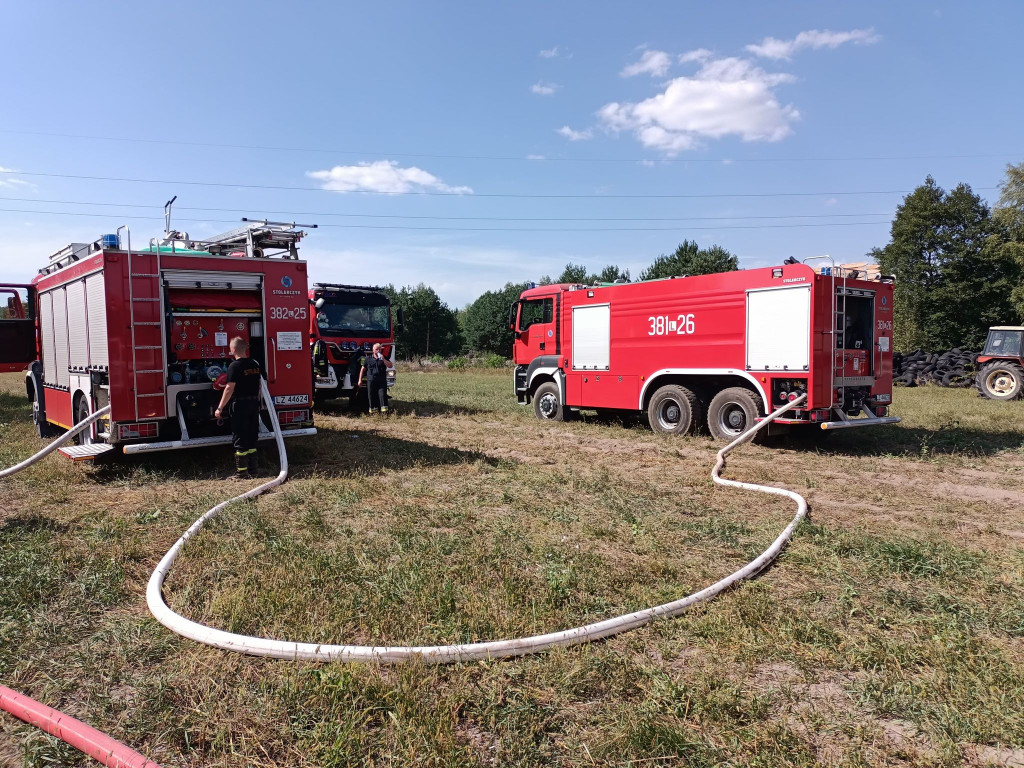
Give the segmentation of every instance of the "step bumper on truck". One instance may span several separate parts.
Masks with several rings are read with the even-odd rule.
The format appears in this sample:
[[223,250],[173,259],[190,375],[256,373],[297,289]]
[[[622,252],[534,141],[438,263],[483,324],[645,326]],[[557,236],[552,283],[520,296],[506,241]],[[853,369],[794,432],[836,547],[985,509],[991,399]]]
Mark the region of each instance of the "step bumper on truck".
[[826,431],[893,424],[901,422],[901,418],[894,416],[877,416],[868,406],[862,406],[862,411],[864,415],[852,417],[836,407],[830,410],[830,420],[812,421],[805,419],[775,419],[780,424],[807,425],[811,426],[815,425]]
[[[122,452],[127,455],[174,450],[196,447],[202,447],[220,445],[229,445],[234,441],[231,434],[194,438],[183,440],[130,444],[122,446]],[[314,427],[282,430],[282,436],[286,438],[316,435],[318,430]],[[274,439],[274,432],[261,430],[258,437],[260,441]]]
[[[352,394],[356,390],[355,383],[352,379],[352,374],[347,370],[347,366],[330,364],[327,376],[319,376],[314,374],[314,389],[321,393],[326,390],[334,390],[338,394]],[[394,368],[390,368],[387,373],[386,382],[389,389],[395,386],[396,380],[396,373]]]

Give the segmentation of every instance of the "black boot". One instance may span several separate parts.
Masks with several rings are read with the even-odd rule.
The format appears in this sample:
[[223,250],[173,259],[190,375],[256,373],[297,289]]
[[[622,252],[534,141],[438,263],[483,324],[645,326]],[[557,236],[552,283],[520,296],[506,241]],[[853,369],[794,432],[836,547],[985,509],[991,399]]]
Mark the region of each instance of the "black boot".
[[249,451],[235,451],[235,462],[236,470],[235,477],[239,479],[248,479],[250,476],[250,466],[252,453]]

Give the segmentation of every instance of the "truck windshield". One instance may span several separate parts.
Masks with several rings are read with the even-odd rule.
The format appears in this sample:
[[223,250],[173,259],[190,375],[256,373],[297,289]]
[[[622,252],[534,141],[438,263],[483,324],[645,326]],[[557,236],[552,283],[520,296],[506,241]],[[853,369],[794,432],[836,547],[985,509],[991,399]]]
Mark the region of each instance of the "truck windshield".
[[1018,330],[990,330],[986,346],[983,354],[994,356],[1022,357],[1022,337],[1024,337],[1024,331]]
[[524,331],[534,324],[544,324],[551,323],[553,318],[553,301],[550,297],[549,298],[537,299],[525,300],[521,302],[520,326],[520,330]]
[[366,337],[389,336],[391,332],[390,308],[385,299],[383,304],[349,303],[329,300],[317,312],[317,323],[320,333],[326,335],[345,335],[357,337]]

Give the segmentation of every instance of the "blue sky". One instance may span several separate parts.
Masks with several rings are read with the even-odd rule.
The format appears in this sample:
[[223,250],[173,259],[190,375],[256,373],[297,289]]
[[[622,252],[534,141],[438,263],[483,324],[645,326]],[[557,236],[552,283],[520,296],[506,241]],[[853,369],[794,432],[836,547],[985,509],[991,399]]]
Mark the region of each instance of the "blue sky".
[[[178,194],[177,225],[196,237],[226,230],[244,214],[324,224],[303,242],[315,278],[334,281],[433,285],[451,306],[462,306],[486,289],[559,272],[568,260],[597,269],[612,262],[637,272],[685,238],[727,246],[746,268],[827,253],[850,262],[887,240],[890,217],[901,196],[931,174],[945,187],[964,180],[992,202],[1006,162],[1024,161],[1024,102],[1019,97],[1024,65],[1018,51],[1024,3],[959,3],[452,3],[114,3],[8,3],[0,69],[0,169],[0,209],[0,248],[0,280],[27,281],[55,249],[129,224],[138,241],[161,233],[160,205]],[[156,180],[161,184],[73,178],[68,175]]]

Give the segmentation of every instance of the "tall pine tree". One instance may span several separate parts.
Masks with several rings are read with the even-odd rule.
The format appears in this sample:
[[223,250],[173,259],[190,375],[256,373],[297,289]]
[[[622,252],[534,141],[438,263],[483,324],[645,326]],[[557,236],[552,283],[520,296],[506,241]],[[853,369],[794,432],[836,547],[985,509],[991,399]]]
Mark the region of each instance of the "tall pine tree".
[[1016,271],[1012,262],[1002,253],[990,246],[990,239],[997,229],[986,203],[964,183],[946,193],[929,175],[924,183],[907,196],[898,208],[891,227],[891,242],[872,253],[884,273],[895,275],[894,344],[897,350],[906,351],[919,347],[934,351],[956,347],[978,349],[983,343],[989,326],[1005,321],[1010,308],[1010,296]]

